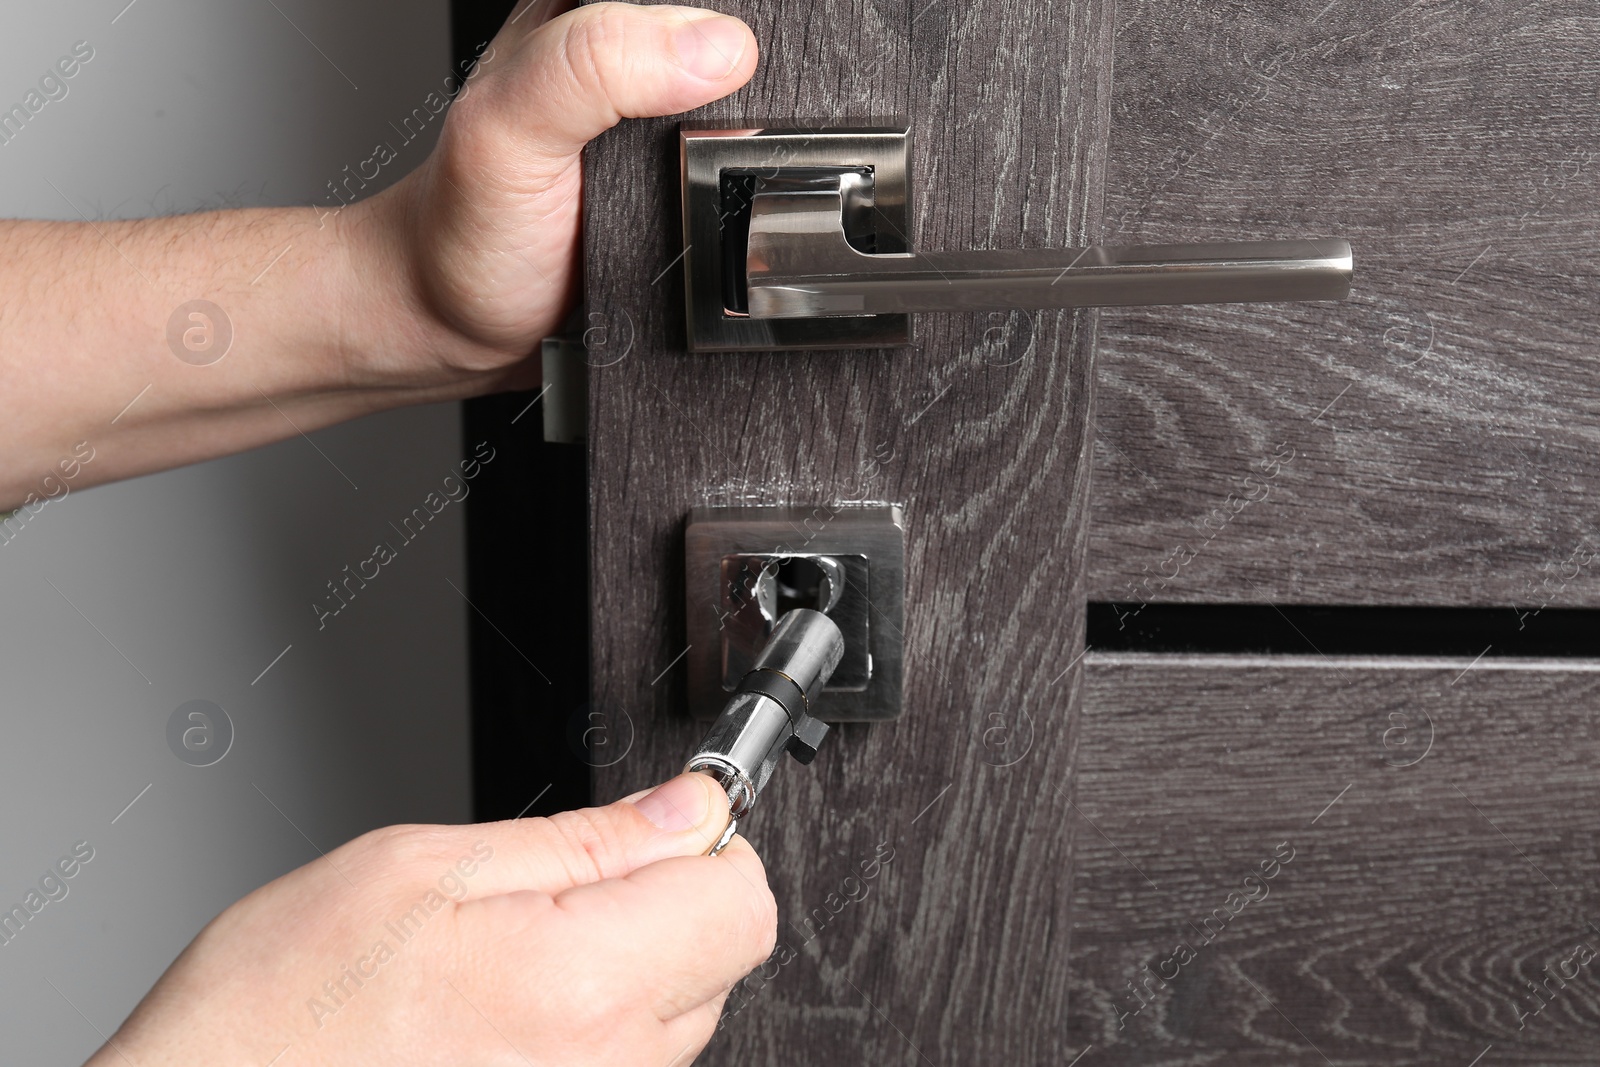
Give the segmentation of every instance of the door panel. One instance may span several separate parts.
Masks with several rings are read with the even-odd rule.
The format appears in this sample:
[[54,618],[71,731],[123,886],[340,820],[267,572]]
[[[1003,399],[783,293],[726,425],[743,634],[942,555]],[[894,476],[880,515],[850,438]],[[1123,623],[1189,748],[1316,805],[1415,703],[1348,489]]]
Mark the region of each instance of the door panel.
[[[1460,1],[1402,6],[1362,0],[1200,5],[1178,0],[1120,5],[1106,230],[1108,241],[1343,235],[1356,247],[1354,298],[1346,304],[1102,312],[1090,599],[1600,606],[1600,567],[1571,565],[1592,553],[1600,478],[1600,392],[1594,370],[1600,276],[1600,149],[1594,144],[1600,27],[1592,5],[1562,0],[1510,5]],[[1295,455],[1267,480],[1260,465],[1282,445]],[[1181,574],[1168,557],[1185,545]]]
[[[1466,661],[1392,661],[1305,657],[1100,656],[1090,653],[1076,795],[1085,824],[1076,835],[1071,1039],[1075,1048],[1093,1043],[1096,1063],[1170,1067],[1193,1064],[1471,1064],[1493,1044],[1485,1063],[1590,1064],[1600,1007],[1599,958],[1543,985],[1581,945],[1600,952],[1592,876],[1600,857],[1592,772],[1600,758],[1600,671],[1591,666],[1466,666]],[[1293,858],[1264,880],[1262,866],[1284,842]]]
[[[811,768],[784,767],[742,829],[766,858],[792,959],[743,992],[705,1062],[1058,1062],[1065,1023],[1071,821],[1067,818],[1082,637],[1093,313],[927,318],[911,351],[685,355],[674,122],[644,121],[623,125],[592,146],[587,158],[594,712],[632,728],[629,755],[595,774],[601,800],[643,787],[679,768],[703,729],[683,712],[683,522],[693,505],[903,503],[908,527],[905,710],[898,723],[840,728]],[[894,113],[908,116],[916,139],[914,240],[926,248],[1073,245],[1098,229],[1110,54],[1109,3],[922,2],[719,4],[751,22],[765,55],[748,89],[693,116],[730,125]],[[842,896],[882,847],[893,851],[863,895],[806,939],[805,917]]]
[[[1599,939],[1583,878],[1600,860],[1588,782],[1600,748],[1600,676],[1589,662],[1082,654],[1085,601],[1600,606],[1592,543],[1600,405],[1586,334],[1594,332],[1594,19],[1575,4],[1538,0],[1511,10],[1454,0],[1393,10],[1368,0],[1199,7],[1168,0],[1121,5],[1115,40],[1110,2],[740,3],[722,5],[755,27],[764,64],[747,90],[692,117],[733,127],[905,117],[914,132],[912,241],[925,249],[1340,236],[1356,244],[1356,296],[1350,303],[921,318],[911,350],[686,355],[674,120],[628,122],[590,147],[586,222],[593,706],[623,755],[594,773],[601,801],[652,784],[679,767],[702,730],[684,714],[683,522],[695,505],[900,503],[906,518],[905,714],[897,723],[841,726],[811,768],[785,767],[742,829],[765,857],[781,911],[778,954],[735,992],[705,1063],[1068,1063],[1091,1047],[1095,1063],[1473,1063],[1491,1046],[1506,1062],[1579,1063],[1600,1016],[1600,985],[1574,978],[1540,1000],[1525,985]],[[1133,990],[1210,916],[1220,931],[1145,999]]]

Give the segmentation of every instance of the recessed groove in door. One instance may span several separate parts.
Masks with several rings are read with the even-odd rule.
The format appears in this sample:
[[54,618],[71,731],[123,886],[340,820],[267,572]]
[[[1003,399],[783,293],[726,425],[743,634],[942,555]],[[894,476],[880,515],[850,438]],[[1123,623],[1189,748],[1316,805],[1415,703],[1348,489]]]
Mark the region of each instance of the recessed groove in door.
[[1087,607],[1087,643],[1096,653],[1121,652],[1251,654],[1307,654],[1381,656],[1457,656],[1493,658],[1600,658],[1600,610],[1524,607],[1475,608],[1097,603]]

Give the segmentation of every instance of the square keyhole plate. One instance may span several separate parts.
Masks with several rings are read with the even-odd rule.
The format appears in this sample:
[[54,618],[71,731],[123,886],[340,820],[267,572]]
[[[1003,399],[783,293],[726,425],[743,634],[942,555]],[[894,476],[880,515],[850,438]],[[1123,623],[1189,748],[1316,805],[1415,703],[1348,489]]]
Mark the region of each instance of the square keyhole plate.
[[818,716],[828,722],[881,721],[898,718],[902,692],[904,603],[904,523],[899,507],[770,507],[694,508],[685,529],[688,690],[691,712],[699,719],[714,719],[765,637],[765,622],[752,591],[764,561],[780,557],[830,556],[842,563],[847,581],[831,614],[846,637],[846,653],[819,703]]

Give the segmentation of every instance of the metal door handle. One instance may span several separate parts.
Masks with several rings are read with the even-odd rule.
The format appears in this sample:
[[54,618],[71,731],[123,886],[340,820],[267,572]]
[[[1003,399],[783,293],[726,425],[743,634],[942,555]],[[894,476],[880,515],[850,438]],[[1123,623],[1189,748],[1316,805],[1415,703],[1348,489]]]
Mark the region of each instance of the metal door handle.
[[864,253],[851,244],[846,232],[847,190],[861,175],[848,172],[814,180],[801,187],[780,181],[762,181],[752,202],[746,264],[747,308],[751,318],[802,318],[919,312],[1341,299],[1349,295],[1353,252],[1344,240],[1286,241],[995,251]]
[[910,133],[902,126],[846,129],[684,129],[681,133],[686,289],[690,348],[694,351],[877,347],[910,343],[909,312],[1341,299],[1348,296],[1353,269],[1351,247],[1343,239],[987,251],[917,252],[910,247]]

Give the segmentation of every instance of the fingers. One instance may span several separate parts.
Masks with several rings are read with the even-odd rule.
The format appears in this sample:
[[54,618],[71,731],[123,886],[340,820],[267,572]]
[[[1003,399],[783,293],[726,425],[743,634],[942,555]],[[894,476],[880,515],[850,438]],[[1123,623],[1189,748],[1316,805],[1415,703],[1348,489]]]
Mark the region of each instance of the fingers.
[[533,893],[516,893],[465,903],[458,908],[459,921],[484,932],[467,940],[491,939],[496,952],[511,960],[547,957],[575,963],[562,979],[580,1002],[608,1006],[618,1020],[648,1016],[670,1021],[719,997],[770,954],[776,938],[776,907],[760,860],[746,842],[737,838],[718,856],[679,857],[650,864],[622,877],[571,888],[553,898]]
[[515,60],[501,67],[516,83],[507,94],[510,121],[549,155],[558,159],[574,157],[587,142],[624,118],[668,115],[687,111],[723,97],[743,85],[755,70],[758,49],[752,32],[740,20],[697,8],[603,3],[580,7],[537,28],[520,46]]
[[484,864],[468,888],[468,899],[528,889],[554,894],[573,887],[625,876],[650,863],[669,858],[704,855],[724,830],[729,819],[726,793],[704,774],[682,774],[644,795],[601,807],[564,812],[548,818],[523,819],[465,828],[495,849],[493,861]]
[[432,886],[444,876],[451,876],[447,894],[460,901],[530,890],[552,896],[572,887],[624,876],[649,863],[668,858],[704,855],[728,825],[727,794],[710,778],[701,774],[682,774],[651,791],[605,806],[561,813],[548,818],[529,818],[465,826],[404,826],[375,831],[337,850],[330,858],[360,884],[368,877],[380,877],[403,895]]
[[760,859],[746,841],[736,837],[718,856],[671,859],[640,868],[625,877],[578,887],[560,894],[554,903],[581,934],[586,957],[609,974],[612,986],[634,988],[658,1019],[670,1020],[724,994],[737,981],[769,956],[776,939],[777,909]]
[[667,1022],[665,1029],[667,1056],[666,1067],[688,1067],[715,1035],[726,998],[725,992]]

